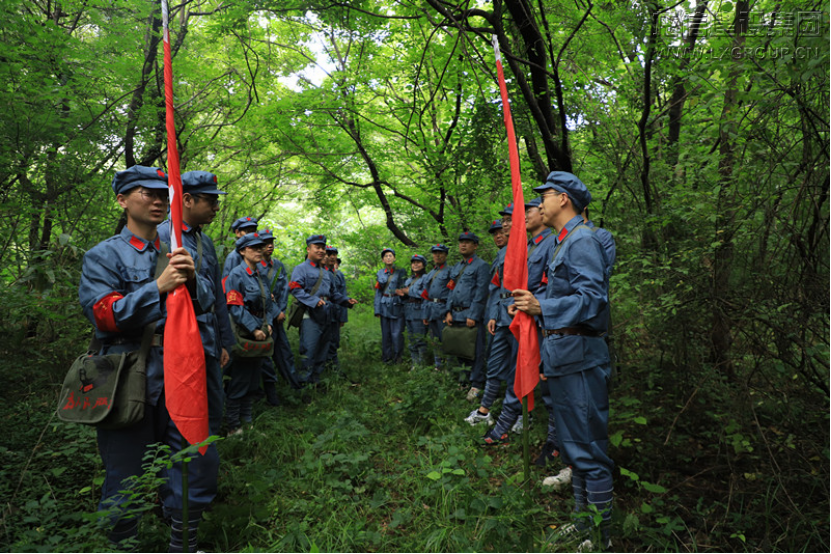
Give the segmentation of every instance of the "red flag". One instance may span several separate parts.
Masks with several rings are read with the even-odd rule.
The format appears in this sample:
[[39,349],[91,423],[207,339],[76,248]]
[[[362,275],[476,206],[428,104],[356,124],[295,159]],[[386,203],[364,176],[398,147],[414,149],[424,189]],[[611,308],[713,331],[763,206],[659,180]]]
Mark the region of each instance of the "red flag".
[[[164,334],[164,379],[166,406],[171,418],[186,441],[191,444],[202,442],[209,437],[206,374],[204,351],[190,293],[184,284],[167,294],[167,317]],[[170,205],[171,245],[173,251],[182,244],[182,222],[183,216],[182,187],[175,129],[173,99],[171,51],[168,21],[168,8],[166,0],[162,0],[164,56],[164,74],[168,155],[168,170]],[[199,453],[204,454],[208,447],[201,447]]]
[[[510,290],[527,289],[528,274],[527,261],[527,246],[524,210],[524,198],[521,181],[518,152],[497,37],[493,35],[492,41],[496,59],[497,71],[509,148],[514,210],[512,217],[512,226],[507,248],[504,265],[504,287]],[[533,410],[533,391],[539,381],[540,350],[535,319],[528,314],[518,311],[509,328],[518,341],[517,363],[514,387],[517,398],[521,399],[528,395],[528,410]]]

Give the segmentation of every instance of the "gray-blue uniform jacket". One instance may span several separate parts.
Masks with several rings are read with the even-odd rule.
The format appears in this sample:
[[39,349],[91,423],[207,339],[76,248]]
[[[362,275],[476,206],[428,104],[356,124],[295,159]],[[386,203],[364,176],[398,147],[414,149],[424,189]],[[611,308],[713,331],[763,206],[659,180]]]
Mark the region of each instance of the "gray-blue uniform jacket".
[[616,259],[616,245],[612,234],[607,229],[595,226],[595,224],[590,220],[585,223],[588,227],[592,228],[606,251],[608,264],[607,269],[607,277],[611,277],[611,276]]
[[528,240],[528,290],[535,295],[542,295],[547,283],[545,276],[548,264],[551,261],[553,252],[556,246],[555,236],[553,234],[551,228],[546,227],[542,232]]
[[425,274],[420,275],[412,275],[408,277],[404,284],[404,288],[409,288],[407,295],[403,298],[404,304],[404,314],[406,320],[416,320],[420,321],[427,319],[424,300],[422,296]]
[[[253,270],[246,264],[238,266],[232,270],[227,279],[225,285],[228,309],[235,322],[252,335],[255,330],[262,329],[264,321],[268,326],[278,315],[277,306],[273,301],[268,289],[268,284],[264,283],[258,270]],[[263,291],[264,293],[265,304],[263,302]],[[262,291],[259,285],[262,284]]]
[[507,250],[507,245],[498,250],[497,257],[491,265],[491,280],[489,284],[488,313],[485,321],[495,320],[498,327],[510,326],[513,318],[508,314],[507,309],[514,301],[510,294],[513,292],[504,287],[504,263]]
[[223,268],[222,276],[223,282],[233,269],[239,265],[243,263],[243,259],[241,255],[233,248],[230,253],[226,257]]
[[447,286],[450,280],[450,275],[451,267],[445,263],[440,266],[436,266],[423,278],[421,287],[422,289],[421,295],[426,303],[424,310],[424,319],[430,321],[443,319],[446,314],[446,301],[451,291]]
[[543,347],[550,362],[545,364],[545,375],[555,377],[574,373],[610,362],[608,348],[601,334],[606,332],[609,318],[607,265],[608,261],[606,252],[598,236],[591,229],[584,225],[581,216],[574,216],[555,239],[555,245],[564,244],[547,266],[545,295],[540,301],[542,312],[542,325],[545,330],[576,329],[585,334],[553,334],[544,339]]
[[[334,281],[334,287],[343,297],[348,297],[345,275],[339,270],[335,270],[333,267],[331,270]],[[335,307],[334,321],[340,323],[344,323],[348,321],[348,308],[339,305]]]
[[[296,299],[308,308],[307,313],[314,322],[325,326],[333,321],[335,304],[347,307],[349,298],[337,291],[334,285],[334,279],[332,273],[326,270],[324,266],[307,259],[303,263],[296,266],[292,272],[291,280],[289,284],[289,291]],[[319,276],[322,276],[321,285],[313,297],[311,293]],[[320,299],[327,300],[326,304],[318,308],[317,304]]]
[[[155,281],[156,262],[161,248],[161,241],[158,237],[151,243],[133,234],[128,228],[124,227],[121,233],[99,243],[85,254],[79,288],[79,298],[84,315],[96,326],[96,335],[103,345],[101,354],[126,352],[139,349],[143,330],[146,325],[156,322],[156,333],[161,335],[166,318],[166,295],[160,294]],[[152,347],[147,360],[147,378],[146,398],[151,405],[156,406],[164,385],[164,376],[161,349]],[[195,280],[195,291],[191,290],[196,313],[209,310],[214,301],[214,296],[202,278],[198,276]]]
[[486,314],[488,287],[490,276],[490,268],[486,262],[474,254],[470,257],[457,263],[450,271],[451,282],[447,285],[451,290],[446,303],[444,313],[452,313],[453,322],[464,322],[469,318],[481,324]]
[[374,309],[375,315],[396,319],[403,317],[403,303],[400,297],[395,294],[396,289],[403,288],[406,277],[405,271],[394,267],[390,270],[385,268],[378,271],[375,288]]
[[270,292],[277,308],[276,313],[277,317],[281,313],[287,313],[288,293],[288,278],[287,271],[283,263],[279,259],[272,257],[269,261],[263,260],[257,265],[266,290]]
[[[212,240],[203,232],[183,222],[182,242],[184,246],[194,259],[194,266],[198,269],[198,273],[209,283],[214,297],[214,303],[209,312],[203,313],[196,317],[205,352],[218,360],[221,356],[221,349],[224,348],[230,351],[235,342],[222,286],[218,260]],[[157,229],[161,240],[166,243],[170,244],[170,221],[168,220],[158,225]],[[201,265],[198,253],[197,237],[201,237],[202,247],[202,254]]]

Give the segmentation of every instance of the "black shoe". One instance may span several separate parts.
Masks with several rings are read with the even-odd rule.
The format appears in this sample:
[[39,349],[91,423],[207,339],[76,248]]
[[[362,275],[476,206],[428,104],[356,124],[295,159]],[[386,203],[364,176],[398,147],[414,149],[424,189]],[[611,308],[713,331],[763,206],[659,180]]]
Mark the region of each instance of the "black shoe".
[[538,467],[545,467],[549,463],[553,463],[555,460],[554,451],[555,453],[555,447],[553,443],[547,441],[544,445],[542,451],[536,460],[535,459],[534,465]]
[[276,389],[274,385],[268,385],[265,390],[265,394],[266,400],[268,404],[275,407],[280,406],[281,402],[277,393]]

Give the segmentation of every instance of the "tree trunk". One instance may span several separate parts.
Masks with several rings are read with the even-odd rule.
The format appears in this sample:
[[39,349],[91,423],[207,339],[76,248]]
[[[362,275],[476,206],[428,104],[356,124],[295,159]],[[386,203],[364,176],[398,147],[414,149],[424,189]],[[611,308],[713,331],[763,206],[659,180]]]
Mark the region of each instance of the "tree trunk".
[[738,133],[738,118],[737,82],[741,70],[740,63],[749,21],[749,1],[738,1],[735,7],[736,13],[733,26],[734,34],[732,53],[734,62],[729,69],[729,75],[720,122],[719,135],[719,152],[720,156],[718,169],[720,189],[715,207],[717,211],[715,240],[719,243],[715,248],[712,270],[712,287],[710,292],[712,315],[712,323],[710,335],[710,361],[716,368],[724,373],[730,381],[735,381],[735,371],[730,355],[732,340],[731,328],[732,324],[728,311],[730,292],[730,279],[734,254],[733,237],[735,230],[736,198],[733,176],[735,160],[735,138]]

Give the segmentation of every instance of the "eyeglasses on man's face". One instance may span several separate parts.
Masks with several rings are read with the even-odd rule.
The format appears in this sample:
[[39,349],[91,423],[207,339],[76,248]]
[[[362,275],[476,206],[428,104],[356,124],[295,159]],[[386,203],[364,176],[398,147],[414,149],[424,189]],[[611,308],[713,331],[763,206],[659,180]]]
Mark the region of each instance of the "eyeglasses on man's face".
[[213,207],[219,206],[220,200],[218,195],[208,195],[198,194],[193,196],[198,200],[202,200],[204,201]]
[[139,188],[139,193],[145,201],[151,201],[160,200],[164,203],[168,205],[169,201],[168,191],[165,189],[153,189]]

